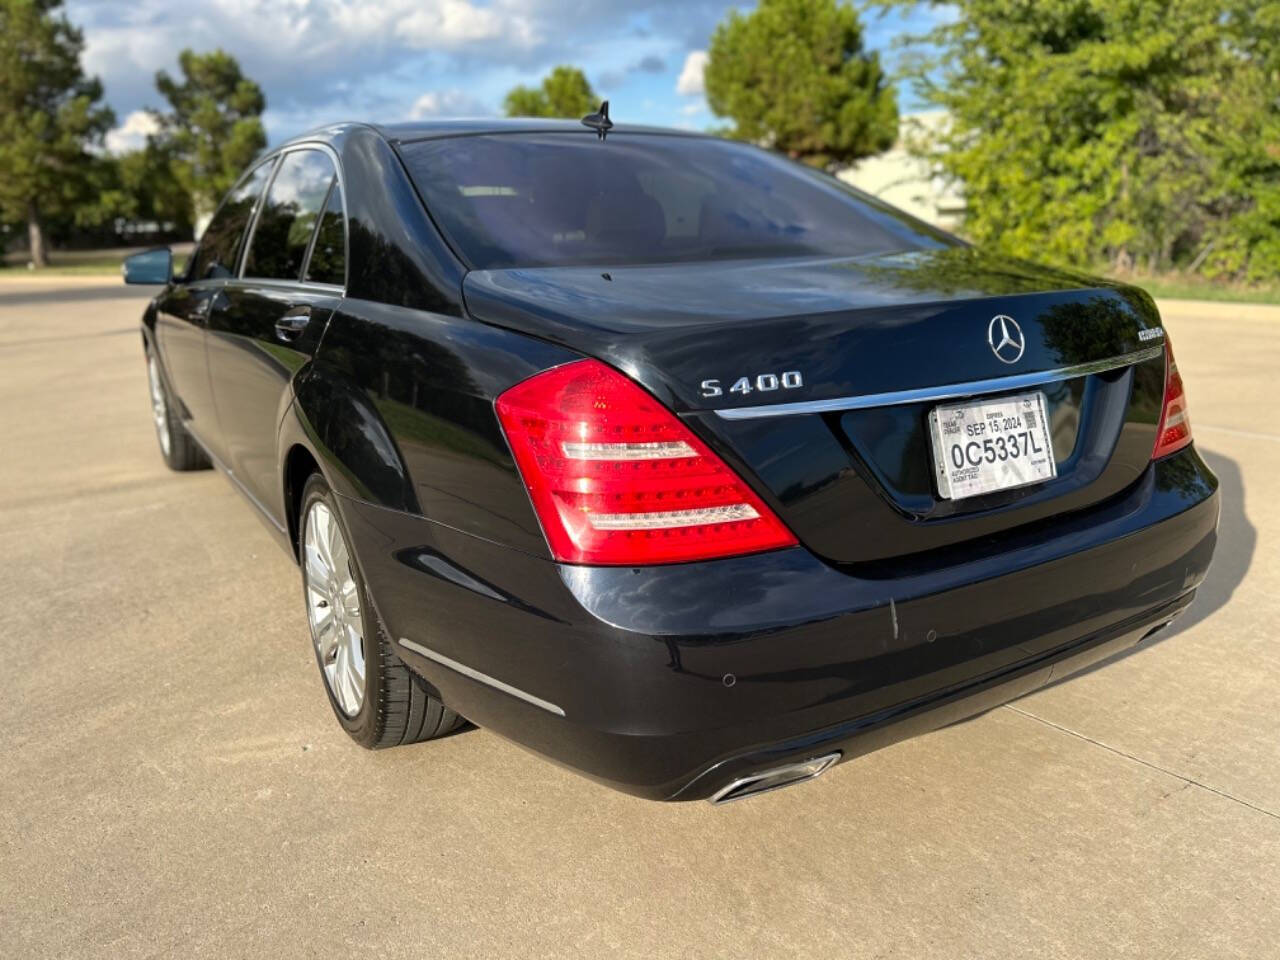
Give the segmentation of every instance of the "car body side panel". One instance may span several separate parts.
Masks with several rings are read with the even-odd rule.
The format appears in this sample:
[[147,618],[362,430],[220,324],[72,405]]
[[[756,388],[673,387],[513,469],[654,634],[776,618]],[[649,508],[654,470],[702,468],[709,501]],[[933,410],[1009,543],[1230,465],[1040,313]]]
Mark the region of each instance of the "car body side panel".
[[489,327],[464,318],[348,298],[331,320],[310,380],[300,387],[300,402],[330,455],[341,463],[348,496],[397,509],[417,510],[439,523],[540,556],[549,556],[546,543],[507,447],[492,404],[504,389],[546,368],[579,358],[576,354],[525,336]]
[[282,423],[278,454],[282,467],[294,441],[286,427],[292,421],[296,421],[309,442],[305,445],[323,469],[330,485],[342,495],[394,509],[417,513],[419,509],[402,455],[380,413],[364,392],[345,378],[317,372],[314,367],[296,381],[293,406]]

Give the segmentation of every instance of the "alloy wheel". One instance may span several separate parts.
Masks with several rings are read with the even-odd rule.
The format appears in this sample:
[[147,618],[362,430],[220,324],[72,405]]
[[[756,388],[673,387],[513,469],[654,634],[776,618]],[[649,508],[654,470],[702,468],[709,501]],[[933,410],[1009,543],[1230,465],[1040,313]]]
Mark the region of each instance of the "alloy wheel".
[[154,424],[159,444],[164,455],[168,457],[171,451],[171,440],[168,427],[167,403],[154,356],[148,355],[148,373],[151,403]]
[[353,717],[359,712],[364,700],[366,667],[363,622],[360,606],[360,593],[352,570],[350,553],[337,519],[326,503],[319,500],[313,503],[306,516],[304,534],[304,586],[310,630],[324,678],[335,701],[346,716]]

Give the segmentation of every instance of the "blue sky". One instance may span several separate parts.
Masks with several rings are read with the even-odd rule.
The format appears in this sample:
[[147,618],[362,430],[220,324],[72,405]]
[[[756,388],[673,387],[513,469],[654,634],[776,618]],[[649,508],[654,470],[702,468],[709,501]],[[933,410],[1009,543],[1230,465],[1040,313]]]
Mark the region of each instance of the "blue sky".
[[[754,4],[701,0],[379,0],[210,0],[188,5],[166,0],[68,0],[66,13],[86,34],[86,69],[100,77],[121,125],[108,140],[114,150],[139,144],[148,127],[145,108],[162,106],[153,84],[156,70],[176,71],[176,54],[186,45],[200,51],[220,46],[237,57],[246,73],[261,84],[267,96],[266,127],[273,143],[321,123],[345,119],[391,121],[433,116],[498,114],[505,91],[519,83],[534,84],[556,63],[582,66],[596,90],[611,99],[614,119],[699,129],[716,123],[701,93],[699,58],[716,24],[733,8],[748,10]],[[868,46],[892,63],[894,37],[925,28],[934,14],[925,6],[911,13],[863,14]],[[900,90],[901,107],[913,108],[909,90]]]

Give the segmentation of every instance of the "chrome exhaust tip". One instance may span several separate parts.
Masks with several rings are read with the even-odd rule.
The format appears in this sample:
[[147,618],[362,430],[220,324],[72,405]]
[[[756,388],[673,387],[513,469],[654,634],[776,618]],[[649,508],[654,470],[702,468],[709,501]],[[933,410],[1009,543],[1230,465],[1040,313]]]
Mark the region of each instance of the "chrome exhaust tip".
[[719,805],[815,779],[828,769],[840,759],[841,753],[837,751],[810,760],[785,765],[738,778],[716,792],[708,800],[714,805]]

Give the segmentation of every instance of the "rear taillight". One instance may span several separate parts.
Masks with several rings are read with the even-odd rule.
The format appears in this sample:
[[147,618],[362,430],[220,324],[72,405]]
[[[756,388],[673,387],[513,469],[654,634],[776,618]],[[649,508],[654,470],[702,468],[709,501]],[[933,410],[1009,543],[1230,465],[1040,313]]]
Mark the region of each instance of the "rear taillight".
[[1175,452],[1190,444],[1192,440],[1185,390],[1170,344],[1166,338],[1165,346],[1166,368],[1163,405],[1152,459],[1157,459]]
[[510,388],[496,400],[496,410],[554,557],[561,562],[609,565],[642,565],[723,557],[794,545],[797,541],[766,504],[668,409],[628,378],[596,360],[582,360],[546,371]]

